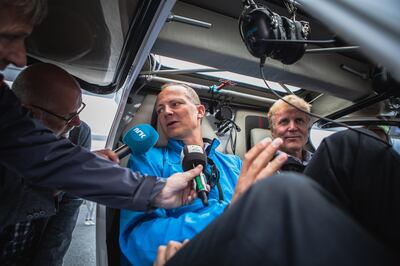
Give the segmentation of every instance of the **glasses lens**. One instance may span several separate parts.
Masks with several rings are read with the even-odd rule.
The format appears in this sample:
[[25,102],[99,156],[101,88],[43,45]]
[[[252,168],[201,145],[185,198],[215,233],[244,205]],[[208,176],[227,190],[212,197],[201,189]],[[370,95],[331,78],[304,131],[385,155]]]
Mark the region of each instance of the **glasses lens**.
[[79,115],[86,106],[86,104],[82,102],[81,105],[76,113],[71,116],[66,122],[68,124],[70,123],[79,116]]

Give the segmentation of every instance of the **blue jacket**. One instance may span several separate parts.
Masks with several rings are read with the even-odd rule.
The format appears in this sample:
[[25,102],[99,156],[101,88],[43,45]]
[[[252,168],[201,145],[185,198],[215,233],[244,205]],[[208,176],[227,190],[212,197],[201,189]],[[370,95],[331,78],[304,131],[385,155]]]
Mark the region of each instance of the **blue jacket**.
[[[215,150],[219,144],[219,140],[214,140],[212,145],[208,146],[206,150],[209,158],[211,158],[220,172],[220,183],[222,188],[224,200],[219,203],[219,196],[217,186],[212,187],[209,196],[209,205],[205,208],[199,198],[191,205],[168,210],[162,209],[158,209],[151,213],[135,212],[121,209],[120,232],[120,246],[123,253],[133,265],[137,266],[144,265],[151,265],[156,257],[158,246],[167,244],[169,240],[181,241],[192,238],[201,231],[212,221],[224,211],[225,207],[229,204],[234,192],[235,186],[237,182],[241,167],[241,159],[237,156],[223,154]],[[167,146],[162,148],[153,148],[143,155],[131,156],[129,163],[129,167],[135,171],[139,171],[144,174],[168,177],[177,172],[182,172],[181,159],[181,154],[183,147],[183,141],[170,140]]]

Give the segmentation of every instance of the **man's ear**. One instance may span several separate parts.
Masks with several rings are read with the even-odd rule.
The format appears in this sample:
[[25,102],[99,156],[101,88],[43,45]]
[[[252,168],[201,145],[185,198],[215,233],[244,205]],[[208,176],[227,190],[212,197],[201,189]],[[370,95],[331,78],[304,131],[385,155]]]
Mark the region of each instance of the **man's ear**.
[[197,118],[202,119],[205,115],[205,106],[200,104],[200,105],[197,106],[197,112],[198,110]]
[[33,118],[37,119],[42,120],[43,112],[33,107],[28,104],[22,104],[23,107],[29,110],[32,114]]

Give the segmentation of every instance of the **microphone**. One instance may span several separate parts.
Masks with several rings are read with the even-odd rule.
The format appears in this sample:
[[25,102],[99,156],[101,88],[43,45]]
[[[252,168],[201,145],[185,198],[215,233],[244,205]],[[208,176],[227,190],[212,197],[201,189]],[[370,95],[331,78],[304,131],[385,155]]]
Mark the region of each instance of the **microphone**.
[[[182,165],[184,171],[188,171],[194,168],[200,164],[205,168],[207,164],[207,157],[201,146],[197,145],[186,145],[183,150],[183,154]],[[199,175],[194,178],[197,193],[202,202],[204,206],[208,206],[208,200],[207,193],[209,192],[206,185],[207,184],[206,177],[202,171]]]
[[158,140],[159,136],[157,132],[151,125],[147,124],[140,124],[133,127],[127,131],[123,138],[123,145],[114,150],[118,157],[120,159],[126,156],[131,153],[134,155],[138,155],[143,154],[155,145]]

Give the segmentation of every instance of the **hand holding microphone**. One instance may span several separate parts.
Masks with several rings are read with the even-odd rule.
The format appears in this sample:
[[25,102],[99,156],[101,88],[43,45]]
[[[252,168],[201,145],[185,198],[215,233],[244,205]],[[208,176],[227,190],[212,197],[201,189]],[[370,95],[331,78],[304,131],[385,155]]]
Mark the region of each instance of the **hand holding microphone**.
[[[188,171],[194,168],[198,165],[202,165],[204,170],[207,163],[207,157],[202,147],[197,145],[186,145],[183,150],[183,154],[182,167],[184,171]],[[207,195],[209,191],[207,186],[207,182],[206,177],[203,172],[196,176],[194,180],[195,181],[196,189],[199,198],[201,199],[204,206],[208,206],[208,199]]]
[[119,160],[124,157],[131,153],[135,155],[142,154],[146,152],[155,145],[158,140],[159,136],[157,132],[151,125],[147,124],[140,124],[133,127],[127,131],[123,138],[124,145],[113,151],[118,155]]
[[[158,195],[152,200],[152,205],[155,207],[164,208],[168,209],[191,203],[195,197],[195,192],[192,187],[188,187],[194,177],[200,175],[202,169],[200,166],[183,173],[177,173],[166,179],[165,185]],[[118,155],[119,160],[131,153],[135,155],[144,154],[155,145],[159,137],[157,132],[150,124],[140,124],[133,127],[124,135],[123,139],[124,145],[113,151]]]

